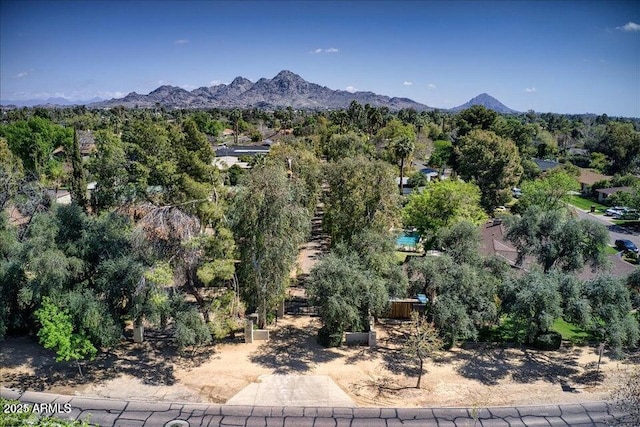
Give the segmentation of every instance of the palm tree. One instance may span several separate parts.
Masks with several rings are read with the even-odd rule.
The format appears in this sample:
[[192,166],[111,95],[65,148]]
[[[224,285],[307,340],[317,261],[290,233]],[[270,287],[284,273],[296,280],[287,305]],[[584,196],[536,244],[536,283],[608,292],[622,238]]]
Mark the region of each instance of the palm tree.
[[415,143],[413,139],[407,136],[400,136],[394,140],[393,147],[393,151],[395,155],[396,159],[400,159],[400,194],[403,195],[403,181],[404,165],[405,161],[410,155],[414,149]]

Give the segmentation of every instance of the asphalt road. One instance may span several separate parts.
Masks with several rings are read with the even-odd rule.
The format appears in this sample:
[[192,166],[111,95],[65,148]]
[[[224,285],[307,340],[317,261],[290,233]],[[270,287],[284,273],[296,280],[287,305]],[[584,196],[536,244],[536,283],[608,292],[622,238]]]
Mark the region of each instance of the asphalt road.
[[622,239],[627,239],[632,241],[636,246],[640,247],[640,233],[615,225],[611,217],[600,215],[596,215],[577,209],[576,210],[580,219],[588,219],[605,225],[609,230],[611,244],[614,244],[615,240]]
[[[467,427],[479,426],[609,426],[619,417],[606,402],[590,402],[581,404],[484,408],[369,408],[335,407],[259,406],[242,406],[113,400],[32,392],[21,392],[0,388],[0,398],[19,400],[26,408],[60,418],[73,419],[88,419],[91,425],[127,427],[159,427],[230,426],[263,427],[271,426],[302,427],[347,426],[351,427],[440,426]],[[44,404],[59,404],[53,407],[41,406]],[[3,413],[13,409],[4,407]]]

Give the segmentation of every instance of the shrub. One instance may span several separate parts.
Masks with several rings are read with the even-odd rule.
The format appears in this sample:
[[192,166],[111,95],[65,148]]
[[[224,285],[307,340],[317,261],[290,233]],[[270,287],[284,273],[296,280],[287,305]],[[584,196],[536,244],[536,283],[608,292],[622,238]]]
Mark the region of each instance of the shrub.
[[327,326],[323,326],[318,332],[318,343],[325,347],[337,347],[341,346],[343,338],[343,331],[330,332]]
[[557,350],[561,347],[562,337],[558,332],[547,332],[536,337],[531,345],[536,349],[548,351],[553,350]]

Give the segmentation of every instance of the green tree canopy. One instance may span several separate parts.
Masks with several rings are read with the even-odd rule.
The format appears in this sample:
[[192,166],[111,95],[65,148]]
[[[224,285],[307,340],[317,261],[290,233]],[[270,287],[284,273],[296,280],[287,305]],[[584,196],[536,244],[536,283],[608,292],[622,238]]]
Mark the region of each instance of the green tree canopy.
[[290,272],[296,258],[299,245],[308,234],[311,215],[308,209],[292,201],[294,197],[294,190],[284,167],[280,165],[268,165],[253,169],[237,195],[231,210],[231,220],[240,259],[237,270],[241,291],[249,309],[258,309],[260,326],[264,326],[267,312],[275,309],[277,303],[282,301]]
[[456,124],[458,128],[458,136],[464,136],[468,134],[473,130],[477,129],[482,130],[490,130],[493,126],[498,116],[498,114],[494,111],[486,108],[480,105],[475,105],[459,113],[456,118]]
[[460,175],[466,180],[473,180],[480,188],[482,196],[481,201],[484,208],[488,211],[492,211],[495,207],[506,203],[511,197],[511,188],[517,184],[523,172],[517,148],[513,142],[498,136],[494,133],[489,131],[473,130],[460,140],[457,150]]
[[369,160],[362,157],[344,159],[327,165],[325,176],[330,189],[325,195],[325,213],[323,226],[331,236],[333,242],[345,241],[350,242],[357,233],[368,228],[378,231],[388,230],[397,223],[397,216],[398,196],[395,183],[395,174],[391,166],[380,160]]
[[367,138],[352,131],[345,134],[333,134],[327,138],[323,145],[323,151],[328,160],[332,160],[336,161],[341,159],[358,156],[372,156],[376,147],[367,141]]
[[539,179],[531,181],[526,181],[521,184],[522,194],[519,200],[519,208],[524,211],[528,207],[533,205],[537,206],[543,210],[556,210],[564,206],[564,202],[568,197],[570,191],[577,191],[579,187],[578,181],[573,177],[562,171],[552,172]]
[[594,270],[606,266],[606,257],[604,251],[609,240],[608,231],[603,225],[589,220],[579,220],[571,217],[564,211],[544,211],[532,205],[522,216],[509,217],[506,236],[514,245],[518,251],[518,264],[522,263],[526,255],[533,255],[546,273],[555,268],[567,272],[578,271],[586,264],[590,265]]
[[421,193],[413,193],[409,196],[409,200],[402,212],[403,222],[408,226],[415,226],[423,236],[435,233],[442,228],[451,226],[462,221],[468,221],[476,225],[484,223],[488,218],[480,206],[481,195],[479,188],[474,184],[452,179],[440,181],[431,181]]
[[55,350],[57,355],[56,361],[76,361],[80,374],[82,375],[79,361],[86,358],[93,359],[96,353],[96,349],[87,338],[80,334],[74,333],[74,327],[68,314],[57,307],[46,297],[42,303],[42,307],[34,313],[41,325],[38,335],[41,343],[45,348]]
[[559,276],[552,274],[545,274],[539,271],[531,271],[520,277],[509,280],[502,287],[500,298],[502,302],[502,310],[508,313],[515,325],[517,331],[522,330],[525,336],[515,338],[531,344],[536,337],[549,331],[554,322],[562,316],[562,300],[559,288]]

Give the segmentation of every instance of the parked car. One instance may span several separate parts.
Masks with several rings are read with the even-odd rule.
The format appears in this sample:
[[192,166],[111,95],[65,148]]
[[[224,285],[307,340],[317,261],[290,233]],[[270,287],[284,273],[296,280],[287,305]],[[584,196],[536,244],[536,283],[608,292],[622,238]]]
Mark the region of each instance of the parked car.
[[620,211],[613,215],[614,220],[615,219],[626,220],[638,220],[640,217],[640,213],[635,209],[625,208],[621,211]]
[[522,195],[522,192],[520,188],[514,187],[512,190],[512,196],[517,199],[518,197],[519,199]]
[[629,240],[625,239],[615,240],[615,247],[621,251],[638,253],[638,248],[634,243]]
[[625,207],[619,206],[615,206],[610,208],[605,211],[605,215],[610,216],[617,214],[625,209]]

